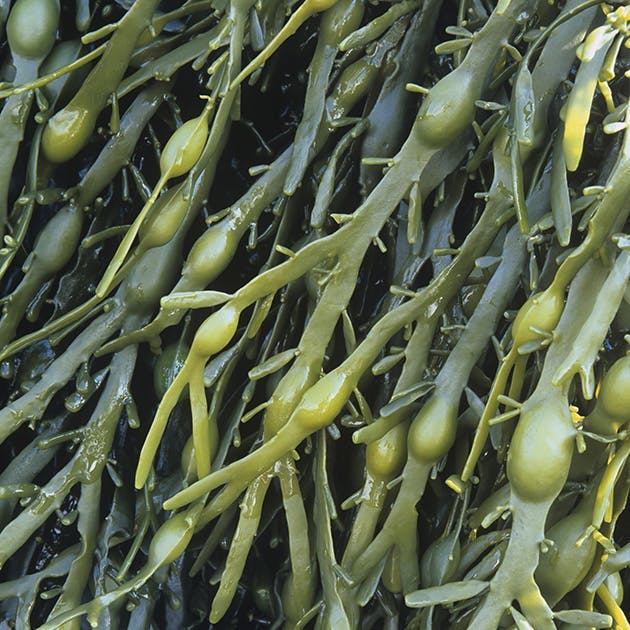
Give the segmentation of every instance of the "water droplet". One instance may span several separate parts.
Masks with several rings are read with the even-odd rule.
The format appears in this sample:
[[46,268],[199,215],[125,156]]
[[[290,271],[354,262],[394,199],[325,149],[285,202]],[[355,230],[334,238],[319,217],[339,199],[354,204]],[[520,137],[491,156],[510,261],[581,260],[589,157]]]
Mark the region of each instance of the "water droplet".
[[9,379],[13,377],[14,373],[14,367],[12,362],[5,360],[0,365],[0,377],[4,379]]
[[89,625],[93,628],[98,628],[98,622],[99,610],[90,610],[92,611],[88,612],[87,618]]
[[75,392],[67,397],[64,402],[65,408],[71,413],[75,413],[79,411],[83,407],[87,401],[84,397],[79,394],[80,393]]
[[167,598],[169,607],[174,610],[179,610],[182,606],[182,600],[176,595],[173,592],[169,591],[167,593]]
[[125,409],[127,416],[127,420],[129,428],[135,429],[139,428],[141,424],[137,407],[134,401],[130,400],[129,402],[125,404]]
[[63,591],[63,587],[54,587],[40,593],[40,598],[43,600],[49,600],[54,598],[60,595]]
[[87,364],[84,363],[79,369],[76,377],[75,381],[77,392],[83,395],[91,393],[95,389],[95,384],[92,378],[89,373]]
[[78,510],[74,510],[64,515],[60,520],[61,524],[64,526],[69,526],[73,524],[76,520],[78,516]]

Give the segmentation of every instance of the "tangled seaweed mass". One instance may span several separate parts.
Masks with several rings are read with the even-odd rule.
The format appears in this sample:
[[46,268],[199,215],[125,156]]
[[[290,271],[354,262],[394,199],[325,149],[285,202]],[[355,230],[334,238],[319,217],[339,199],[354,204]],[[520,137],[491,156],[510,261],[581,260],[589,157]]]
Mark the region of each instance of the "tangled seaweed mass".
[[0,137],[0,629],[302,628],[525,629],[630,628],[623,602],[630,578],[630,288],[630,109],[630,7],[626,2],[522,0],[3,0]]

